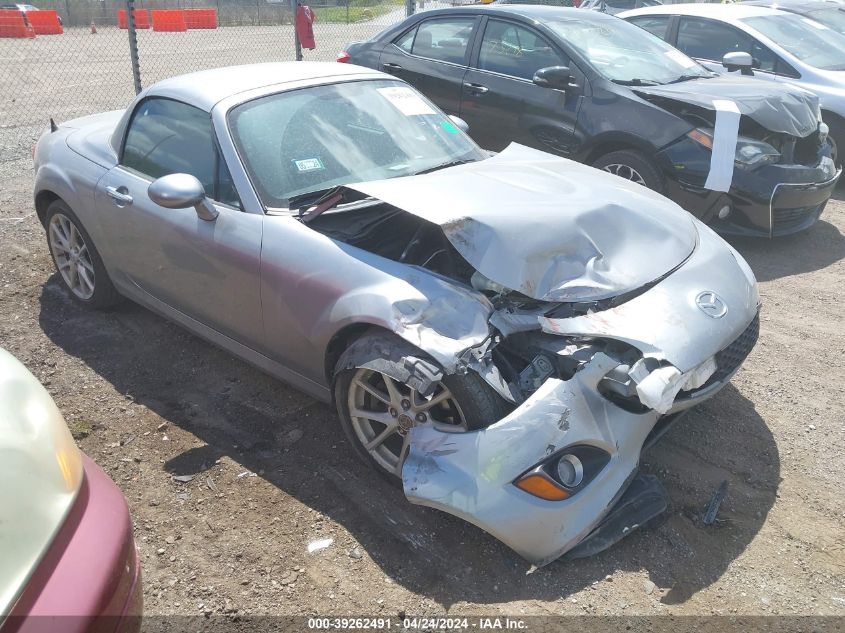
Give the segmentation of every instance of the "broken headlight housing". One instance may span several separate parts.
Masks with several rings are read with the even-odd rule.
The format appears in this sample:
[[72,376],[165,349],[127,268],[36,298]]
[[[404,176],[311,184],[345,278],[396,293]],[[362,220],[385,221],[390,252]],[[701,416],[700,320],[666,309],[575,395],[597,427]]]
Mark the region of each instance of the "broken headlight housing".
[[[767,164],[775,164],[781,159],[781,153],[768,143],[743,136],[738,136],[737,140],[734,160],[736,166],[745,169],[752,169]],[[697,128],[686,134],[690,139],[712,151],[713,147],[713,128]]]
[[562,501],[576,494],[590,483],[604,468],[610,460],[610,455],[602,449],[588,445],[578,445],[565,448],[551,455],[515,479],[514,485],[529,494],[548,501]]

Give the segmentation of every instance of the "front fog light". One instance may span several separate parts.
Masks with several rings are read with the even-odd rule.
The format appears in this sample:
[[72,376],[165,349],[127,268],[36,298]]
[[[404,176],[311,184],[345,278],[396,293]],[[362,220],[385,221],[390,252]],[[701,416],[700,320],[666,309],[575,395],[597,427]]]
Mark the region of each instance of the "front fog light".
[[575,455],[567,454],[560,458],[557,465],[557,472],[559,480],[563,485],[569,488],[576,488],[583,480],[583,476],[584,472],[582,463]]
[[562,501],[584,489],[604,468],[610,460],[610,454],[597,447],[586,445],[576,445],[564,449],[546,458],[514,480],[513,484],[525,492],[539,498],[550,501]]
[[731,213],[731,209],[730,205],[724,205],[718,212],[718,217],[719,219],[723,219],[727,218],[730,214]]

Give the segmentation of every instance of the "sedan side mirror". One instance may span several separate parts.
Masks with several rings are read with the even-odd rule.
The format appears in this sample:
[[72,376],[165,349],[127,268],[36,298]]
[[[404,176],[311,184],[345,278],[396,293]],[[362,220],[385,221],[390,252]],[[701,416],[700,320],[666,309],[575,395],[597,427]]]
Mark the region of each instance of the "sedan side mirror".
[[466,121],[459,117],[454,115],[449,115],[449,118],[454,125],[461,131],[467,134],[469,130],[469,126]]
[[208,221],[214,221],[218,215],[218,211],[208,199],[203,186],[195,176],[183,173],[177,173],[160,177],[150,184],[147,192],[150,199],[160,206],[171,209],[178,209],[194,207],[199,218]]
[[753,58],[749,53],[736,51],[738,52],[730,52],[725,54],[722,59],[722,64],[729,72],[739,70],[744,75],[753,75]]
[[571,87],[572,77],[569,67],[563,66],[554,66],[538,69],[533,76],[533,83],[538,86],[548,88],[565,91],[566,89]]

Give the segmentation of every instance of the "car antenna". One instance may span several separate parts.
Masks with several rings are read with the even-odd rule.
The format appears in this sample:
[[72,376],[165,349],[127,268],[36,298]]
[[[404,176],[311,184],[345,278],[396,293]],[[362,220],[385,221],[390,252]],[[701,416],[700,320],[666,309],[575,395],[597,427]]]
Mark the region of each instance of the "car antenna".
[[52,134],[58,130],[58,126],[57,125],[52,117],[51,116],[49,120],[50,122],[50,128]]

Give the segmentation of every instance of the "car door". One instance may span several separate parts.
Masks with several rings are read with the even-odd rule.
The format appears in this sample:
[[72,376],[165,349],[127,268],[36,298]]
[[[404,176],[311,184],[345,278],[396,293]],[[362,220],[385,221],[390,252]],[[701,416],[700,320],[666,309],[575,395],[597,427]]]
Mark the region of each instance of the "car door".
[[379,68],[404,80],[413,85],[447,113],[455,115],[459,113],[462,81],[467,68],[470,45],[479,19],[474,16],[455,16],[427,19],[405,32],[384,48],[381,54]]
[[516,22],[497,18],[488,18],[473,56],[473,63],[464,77],[460,115],[469,125],[470,135],[485,149],[500,151],[510,143],[515,142],[565,155],[571,153],[580,99],[580,91],[576,89],[565,92],[535,85],[532,79],[537,70],[552,66],[569,66],[576,78],[575,83],[584,82],[566,55],[535,29]]
[[734,26],[718,21],[704,18],[681,16],[679,21],[676,47],[711,70],[723,74],[728,72],[722,64],[723,55],[730,52],[748,52],[754,61],[755,77],[767,80],[776,80],[780,62],[778,56],[755,38]]
[[[118,165],[109,171],[99,183],[96,196],[101,217],[110,225],[112,263],[127,282],[139,290],[140,298],[165,309],[175,310],[217,331],[251,346],[257,346],[262,338],[259,293],[259,269],[263,216],[242,211],[228,170],[218,150],[209,113],[172,99],[154,97],[140,101],[129,123]],[[168,209],[155,204],[147,195],[148,186],[157,178],[172,173],[189,173],[201,182],[220,215],[213,221],[201,220],[193,208]]]

